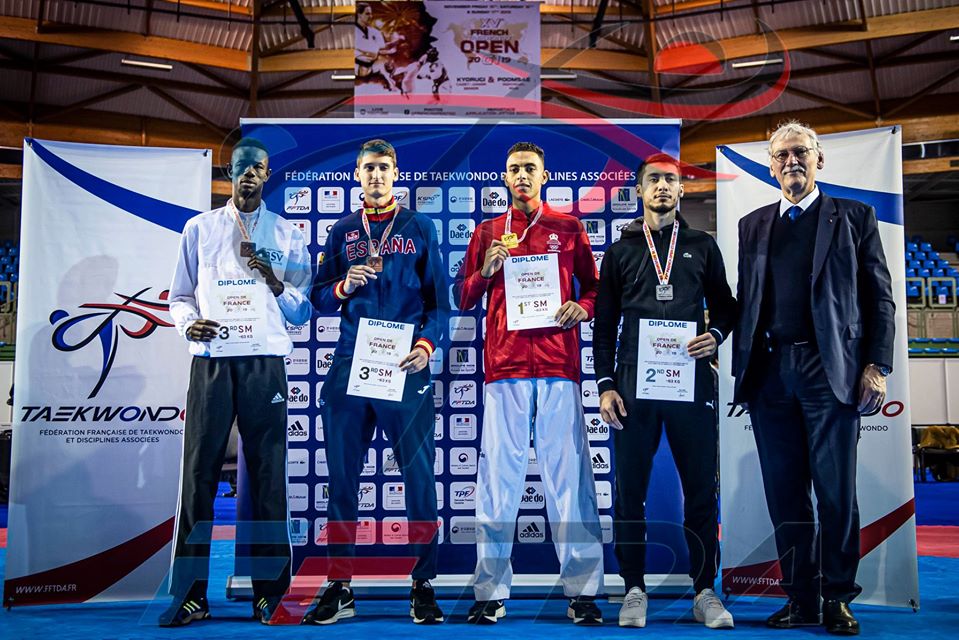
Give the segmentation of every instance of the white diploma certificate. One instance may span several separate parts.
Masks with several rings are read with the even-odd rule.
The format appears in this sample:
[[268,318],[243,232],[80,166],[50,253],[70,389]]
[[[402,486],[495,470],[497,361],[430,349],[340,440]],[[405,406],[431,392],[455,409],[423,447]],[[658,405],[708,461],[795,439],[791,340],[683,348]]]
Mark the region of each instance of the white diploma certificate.
[[640,319],[636,395],[638,399],[693,402],[695,394],[695,359],[688,355],[687,345],[696,335],[696,322],[653,319]]
[[360,319],[347,388],[347,395],[357,396],[398,402],[402,400],[407,374],[399,368],[399,362],[411,352],[414,326],[412,323],[404,323],[364,318]]
[[554,316],[563,303],[560,289],[558,255],[554,253],[522,256],[510,256],[503,265],[507,314],[507,330],[531,329],[557,326]]
[[209,344],[211,357],[225,357],[259,355],[266,353],[267,321],[267,286],[254,278],[227,278],[213,280],[210,286],[209,302],[210,306],[208,318],[219,323],[216,336]]

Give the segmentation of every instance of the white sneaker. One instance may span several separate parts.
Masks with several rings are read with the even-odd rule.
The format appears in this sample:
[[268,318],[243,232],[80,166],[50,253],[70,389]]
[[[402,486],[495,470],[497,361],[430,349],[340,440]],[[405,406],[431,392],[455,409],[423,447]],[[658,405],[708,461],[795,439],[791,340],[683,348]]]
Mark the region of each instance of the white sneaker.
[[696,621],[704,623],[706,627],[713,629],[728,628],[734,628],[734,623],[733,618],[730,612],[726,610],[721,600],[713,590],[708,588],[703,590],[694,598],[693,605],[693,614]]
[[646,624],[648,598],[647,594],[638,587],[632,587],[626,595],[622,606],[619,613],[619,627],[634,627],[643,628]]

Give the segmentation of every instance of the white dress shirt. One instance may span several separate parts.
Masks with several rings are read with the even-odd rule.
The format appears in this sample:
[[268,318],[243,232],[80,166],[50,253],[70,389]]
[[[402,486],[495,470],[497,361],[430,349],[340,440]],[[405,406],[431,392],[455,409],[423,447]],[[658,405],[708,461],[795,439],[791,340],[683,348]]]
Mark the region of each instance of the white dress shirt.
[[794,206],[799,206],[803,213],[813,204],[820,195],[820,191],[817,184],[812,191],[798,203],[794,204],[787,199],[784,195],[781,195],[779,214],[781,218],[788,210]]
[[[267,335],[265,355],[286,356],[293,348],[286,328],[286,323],[297,325],[307,322],[313,313],[308,293],[312,283],[311,259],[301,231],[288,221],[269,211],[262,203],[250,240],[269,256],[275,275],[284,285],[283,293],[276,298],[269,289],[262,274],[247,267],[248,258],[240,257],[241,232],[229,208],[225,207],[203,213],[189,220],[183,229],[178,259],[170,291],[170,312],[178,332],[185,337],[188,326],[196,320],[209,318],[210,303],[205,285],[218,279],[255,277],[267,291]],[[208,343],[190,340],[190,353],[200,356],[209,356]]]

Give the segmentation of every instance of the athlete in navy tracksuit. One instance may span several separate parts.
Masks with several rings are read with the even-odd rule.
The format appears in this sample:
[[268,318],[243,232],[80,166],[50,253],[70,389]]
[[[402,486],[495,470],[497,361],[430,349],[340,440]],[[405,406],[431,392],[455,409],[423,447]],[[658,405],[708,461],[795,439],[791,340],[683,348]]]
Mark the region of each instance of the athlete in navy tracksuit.
[[[445,333],[449,315],[447,285],[434,225],[429,217],[398,207],[392,194],[392,182],[396,179],[395,152],[387,142],[373,139],[362,146],[356,172],[364,190],[366,207],[339,220],[330,231],[311,297],[319,313],[341,312],[340,336],[320,398],[320,411],[324,426],[329,476],[328,532],[331,582],[318,603],[306,614],[305,623],[327,624],[355,615],[350,587],[358,505],[359,476],[376,424],[387,434],[404,478],[410,541],[429,539],[429,543],[411,544],[411,553],[418,558],[412,573],[411,614],[415,622],[439,622],[443,619],[428,581],[436,576],[436,538],[437,506],[434,472],[434,405],[428,360]],[[407,375],[401,402],[346,395],[360,318],[412,323],[415,327],[411,352],[400,362]]]

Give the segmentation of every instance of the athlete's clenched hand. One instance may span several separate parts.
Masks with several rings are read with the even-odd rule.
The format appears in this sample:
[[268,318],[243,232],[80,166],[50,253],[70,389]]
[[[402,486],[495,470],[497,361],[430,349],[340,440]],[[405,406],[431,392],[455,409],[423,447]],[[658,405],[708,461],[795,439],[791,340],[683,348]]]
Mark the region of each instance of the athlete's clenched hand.
[[493,240],[490,246],[486,252],[484,263],[481,270],[482,277],[487,278],[491,278],[495,273],[501,269],[505,261],[509,256],[509,251],[501,240]]
[[377,279],[376,271],[371,267],[367,265],[354,265],[348,270],[344,286],[345,293],[349,295],[356,291],[359,287],[364,286],[368,283],[370,279],[375,280]]

